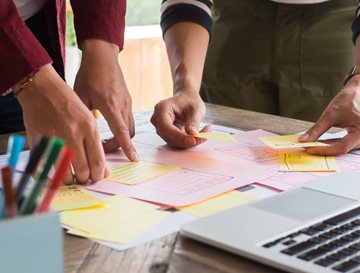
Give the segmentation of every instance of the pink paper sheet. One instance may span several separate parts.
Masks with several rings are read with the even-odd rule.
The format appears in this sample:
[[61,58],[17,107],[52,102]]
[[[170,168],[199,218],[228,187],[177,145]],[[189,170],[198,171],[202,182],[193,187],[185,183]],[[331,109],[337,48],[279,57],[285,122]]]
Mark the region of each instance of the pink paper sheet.
[[[110,181],[101,181],[95,184],[87,185],[87,189],[100,192],[114,194],[123,194],[135,198],[161,204],[177,207],[193,204],[220,194],[227,191],[261,180],[269,176],[270,173],[251,166],[247,164],[240,164],[222,161],[199,154],[195,155],[168,150],[162,150],[138,146],[137,150],[141,160],[152,162],[182,166],[181,170],[135,185],[126,185]],[[106,156],[109,168],[123,164],[126,160],[120,151]]]

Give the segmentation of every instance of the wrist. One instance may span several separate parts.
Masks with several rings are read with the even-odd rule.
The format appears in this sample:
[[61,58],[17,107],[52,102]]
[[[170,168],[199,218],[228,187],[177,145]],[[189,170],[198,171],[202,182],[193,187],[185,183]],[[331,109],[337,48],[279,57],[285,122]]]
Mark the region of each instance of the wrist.
[[174,89],[174,95],[184,94],[193,95],[198,95],[199,93],[200,88],[200,84],[199,84],[191,78],[185,77],[177,77],[177,79],[175,79],[174,84],[173,91]]
[[47,64],[39,69],[36,74],[36,77],[34,77],[30,85],[29,83],[24,89],[23,87],[23,92],[21,92],[16,96],[20,103],[21,103],[28,100],[34,99],[34,95],[39,94],[37,93],[45,92],[50,85],[55,83],[60,78],[57,73],[54,69],[51,64]]
[[119,47],[116,45],[102,40],[92,39],[82,41],[81,48],[83,55],[83,57],[87,58],[88,57],[104,57],[108,56],[117,57],[119,53]]
[[181,89],[174,89],[173,95],[175,96],[179,95],[194,96],[199,96],[199,92],[195,90],[192,88],[185,87]]
[[11,89],[15,96],[17,96],[25,89],[31,85],[35,78],[37,74],[38,70],[36,70],[32,72],[27,76],[18,82],[13,86],[12,85]]
[[356,86],[360,86],[360,74],[356,74],[354,75],[350,78],[347,81],[345,85],[346,86],[350,86],[354,85]]

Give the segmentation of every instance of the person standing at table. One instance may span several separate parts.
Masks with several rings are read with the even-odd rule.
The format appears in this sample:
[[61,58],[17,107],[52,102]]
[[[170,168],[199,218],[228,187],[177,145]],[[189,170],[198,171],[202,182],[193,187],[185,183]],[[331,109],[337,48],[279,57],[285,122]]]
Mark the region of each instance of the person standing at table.
[[[90,179],[94,182],[103,179],[106,173],[104,152],[115,151],[120,147],[131,161],[138,161],[138,156],[131,140],[135,132],[131,98],[127,89],[118,60],[118,56],[123,47],[124,37],[126,0],[72,0],[77,41],[82,53],[82,59],[73,90],[64,82],[65,30],[65,0],[0,0],[0,134],[23,130],[25,126],[30,147],[39,135],[51,136],[55,135],[65,140],[66,144],[76,150],[76,156],[73,162],[74,177],[69,172],[64,182],[70,182],[74,179],[78,182],[85,182]],[[104,116],[114,136],[101,144],[94,119],[91,115],[89,109],[99,109]],[[203,142],[192,136],[186,136],[189,142],[197,144]]]
[[[205,114],[205,107],[198,94],[202,75],[202,65],[206,57],[201,93],[205,101],[302,119],[315,120],[323,113],[320,119],[300,140],[305,141],[313,141],[333,125],[348,129],[349,135],[327,147],[310,148],[308,152],[318,154],[342,154],[360,146],[360,99],[357,94],[360,86],[359,66],[352,68],[345,87],[340,87],[345,73],[355,64],[360,65],[360,42],[356,42],[360,30],[359,1],[357,1],[357,16],[354,21],[355,0],[258,0],[229,1],[211,0],[176,1],[164,0],[162,6],[162,26],[173,75],[175,96],[162,101],[156,105],[155,109],[168,109],[168,114],[164,111],[156,111],[151,119],[161,137],[174,146],[190,147],[197,144],[184,142],[186,135],[191,135]],[[211,8],[213,8],[213,19],[214,23],[209,50],[206,55],[207,46],[209,41],[209,27],[211,19]],[[350,29],[352,20],[353,40],[356,44],[355,63],[353,59],[353,48]],[[177,124],[192,124],[182,127]],[[342,90],[332,101],[338,90]]]
[[[15,95],[21,106],[28,139],[31,146],[39,135],[55,135],[65,140],[67,145],[75,149],[76,155],[73,165],[76,181],[85,182],[89,179],[97,181],[103,178],[106,172],[104,151],[111,151],[121,147],[128,158],[133,161],[137,160],[137,155],[130,138],[134,135],[134,121],[131,108],[131,99],[123,78],[122,72],[118,62],[118,54],[123,49],[126,0],[106,0],[102,1],[92,0],[71,0],[74,16],[78,44],[82,52],[82,59],[74,87],[75,92],[64,82],[65,30],[65,0],[54,1],[46,0],[0,0],[0,92],[3,96],[0,102],[1,127],[9,131],[21,130],[21,110],[14,97]],[[95,122],[89,109],[100,109],[115,137],[107,141],[102,147]],[[70,182],[73,178],[69,173],[66,180]]]

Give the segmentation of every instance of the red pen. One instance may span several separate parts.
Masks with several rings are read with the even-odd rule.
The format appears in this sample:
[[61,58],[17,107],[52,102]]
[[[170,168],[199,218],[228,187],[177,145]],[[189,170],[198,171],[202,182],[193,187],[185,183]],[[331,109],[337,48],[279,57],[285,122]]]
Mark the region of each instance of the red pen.
[[16,202],[16,198],[15,193],[13,188],[12,171],[12,170],[10,166],[6,166],[1,169],[2,178],[3,182],[3,186],[5,198],[5,217],[8,218],[12,218],[17,216],[18,212]]
[[70,167],[71,161],[74,157],[75,156],[75,152],[71,149],[67,147],[64,147],[62,152],[62,156],[60,160],[59,164],[55,164],[57,165],[56,171],[52,180],[39,206],[37,207],[36,212],[40,213],[49,211],[50,204],[58,188],[59,188],[68,168]]

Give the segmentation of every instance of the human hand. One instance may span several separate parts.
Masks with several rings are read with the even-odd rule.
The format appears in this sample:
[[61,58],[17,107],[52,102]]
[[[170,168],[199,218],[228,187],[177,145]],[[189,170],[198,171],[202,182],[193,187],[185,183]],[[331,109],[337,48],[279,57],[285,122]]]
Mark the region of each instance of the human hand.
[[111,152],[117,150],[120,146],[127,157],[132,161],[137,161],[138,159],[136,151],[130,140],[135,134],[134,120],[132,113],[132,103],[131,98],[126,86],[121,69],[118,62],[118,57],[119,49],[116,45],[100,40],[85,40],[82,45],[83,55],[80,68],[75,81],[74,89],[82,101],[90,110],[97,109],[102,113],[115,137],[103,142],[103,147],[106,152]]
[[[157,132],[161,138],[163,138],[170,146],[182,148],[188,148],[196,146],[204,142],[206,140],[192,136],[198,132],[199,123],[205,115],[205,106],[198,93],[182,91],[184,92],[179,92],[172,97],[161,101],[155,105],[154,113],[151,118],[151,122],[156,128]],[[206,132],[210,130],[210,126],[205,126],[200,132]]]
[[[76,153],[76,156],[72,163],[75,174],[75,177],[78,182],[86,182],[90,179],[94,182],[98,181],[104,178],[106,170],[105,167],[105,158],[94,119],[81,101],[66,83],[63,81],[50,64],[44,66],[40,69],[32,83],[25,88],[17,96],[23,110],[24,121],[27,133],[27,137],[30,147],[34,145],[37,139],[40,135],[51,136],[56,136],[64,140],[66,145],[74,149]],[[73,177],[69,169],[64,182],[69,183],[73,183]]]
[[352,150],[360,147],[360,76],[356,75],[351,78],[347,84],[330,103],[318,121],[304,134],[298,139],[303,142],[304,142],[317,140],[320,136],[333,126],[343,128],[344,128],[349,132],[346,136],[337,140],[329,142],[329,146],[317,147],[312,147],[307,149],[308,153],[319,155],[337,155],[344,154]]

